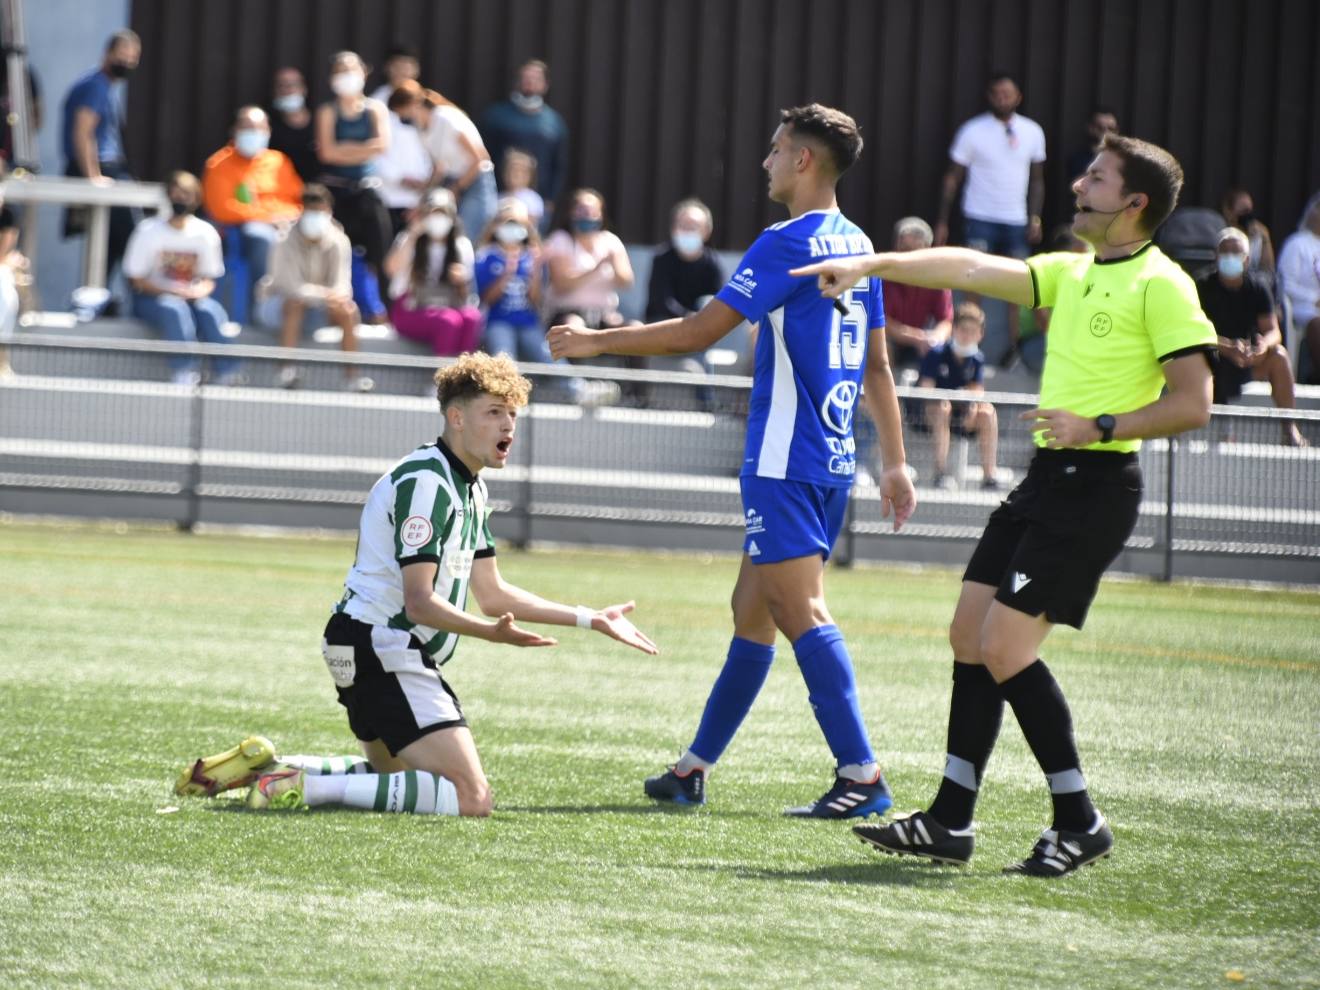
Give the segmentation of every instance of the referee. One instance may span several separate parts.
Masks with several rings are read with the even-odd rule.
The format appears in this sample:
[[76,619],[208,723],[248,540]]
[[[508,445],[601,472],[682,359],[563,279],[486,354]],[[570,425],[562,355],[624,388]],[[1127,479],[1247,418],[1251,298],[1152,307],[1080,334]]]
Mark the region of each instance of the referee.
[[1089,797],[1078,758],[1070,711],[1059,685],[1037,652],[1055,623],[1081,628],[1101,575],[1120,552],[1137,519],[1143,484],[1136,453],[1142,438],[1169,436],[1203,426],[1209,418],[1215,331],[1201,310],[1193,281],[1150,241],[1176,204],[1183,180],[1181,166],[1166,150],[1146,142],[1110,133],[1086,173],[1073,184],[1077,207],[1072,230],[1092,247],[1093,254],[1050,253],[1023,261],[952,248],[835,259],[794,270],[794,275],[816,275],[822,292],[835,297],[867,274],[925,287],[947,287],[1002,298],[1014,304],[1053,308],[1038,409],[1029,411],[1037,449],[1026,477],[992,514],[967,567],[950,631],[954,663],[945,772],[931,807],[884,825],[858,825],[853,831],[882,850],[954,863],[967,863],[973,852],[972,818],[981,778],[999,730],[1005,700],[1011,707],[1050,787],[1054,819],[1026,858],[1006,871],[1057,877],[1109,854],[1114,841],[1110,828]]

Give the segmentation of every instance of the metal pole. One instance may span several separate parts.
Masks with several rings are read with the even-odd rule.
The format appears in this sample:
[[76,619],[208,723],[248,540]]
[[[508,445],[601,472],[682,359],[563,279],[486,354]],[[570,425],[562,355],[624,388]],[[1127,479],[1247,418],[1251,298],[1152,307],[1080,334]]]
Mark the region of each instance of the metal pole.
[[200,518],[200,489],[202,469],[202,453],[204,442],[204,407],[203,386],[199,383],[193,387],[191,406],[191,432],[190,443],[192,456],[185,485],[185,493],[187,500],[187,510],[184,519],[180,520],[179,529],[186,532],[192,532]]
[[1162,581],[1170,583],[1173,577],[1174,503],[1174,476],[1175,454],[1177,443],[1176,438],[1170,437],[1167,441],[1166,468],[1166,511],[1164,527],[1164,563]]
[[21,0],[3,0],[3,40],[9,96],[9,121],[13,143],[13,166],[35,171],[40,167],[32,131],[33,104],[28,82],[28,58]]
[[84,262],[84,285],[99,288],[106,288],[107,282],[109,220],[109,206],[95,205],[89,208],[89,224]]
[[520,549],[525,549],[530,545],[532,538],[532,510],[533,488],[532,474],[535,461],[535,415],[528,415],[525,420],[527,437],[525,448],[527,452],[525,479],[522,488],[522,503],[520,507],[521,523],[521,539],[515,544]]

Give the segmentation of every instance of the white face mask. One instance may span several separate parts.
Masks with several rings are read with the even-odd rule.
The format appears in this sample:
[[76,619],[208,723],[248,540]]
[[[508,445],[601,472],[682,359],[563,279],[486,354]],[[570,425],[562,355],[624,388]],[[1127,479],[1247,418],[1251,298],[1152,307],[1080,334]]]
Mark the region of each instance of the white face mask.
[[701,252],[704,242],[699,232],[675,230],[671,236],[671,241],[674,247],[681,253],[685,255],[694,255]]
[[363,92],[365,84],[365,78],[362,73],[354,71],[332,74],[330,81],[331,88],[336,95],[343,96],[356,96]]
[[275,97],[272,101],[272,105],[275,110],[285,113],[292,113],[301,110],[305,105],[305,96],[300,93],[293,93]]
[[528,239],[528,231],[520,224],[512,222],[502,224],[495,228],[494,234],[496,239],[504,244],[514,244],[524,242]]
[[1217,267],[1220,274],[1226,278],[1236,278],[1243,275],[1245,264],[1244,255],[1229,253],[1217,255]]
[[955,339],[951,341],[951,347],[955,355],[961,358],[968,358],[976,355],[979,351],[979,345],[976,343],[963,343]]
[[325,211],[310,210],[305,212],[300,219],[299,226],[303,234],[310,239],[317,240],[328,230],[331,220],[331,215]]
[[424,229],[428,236],[436,240],[445,239],[453,228],[453,220],[445,214],[430,214],[424,220]]
[[269,140],[269,135],[265,130],[246,129],[236,131],[234,144],[239,155],[245,158],[251,158],[255,157],[268,148]]
[[525,111],[532,112],[540,110],[544,103],[542,95],[536,94],[524,94],[519,91],[514,91],[511,95],[511,99],[516,106]]

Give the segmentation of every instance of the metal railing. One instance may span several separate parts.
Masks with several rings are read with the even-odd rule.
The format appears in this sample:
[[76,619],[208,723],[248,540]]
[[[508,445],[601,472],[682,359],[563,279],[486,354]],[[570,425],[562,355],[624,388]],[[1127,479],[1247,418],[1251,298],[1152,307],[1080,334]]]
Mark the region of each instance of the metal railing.
[[[213,346],[19,335],[10,349],[14,375],[0,380],[0,507],[7,492],[71,492],[159,501],[158,515],[191,526],[214,504],[245,505],[247,521],[262,522],[274,505],[356,507],[374,482],[412,443],[427,442],[441,427],[429,379],[440,359],[234,345]],[[523,365],[537,387],[506,469],[488,474],[493,506],[505,519],[499,534],[525,545],[555,519],[614,525],[609,542],[635,538],[640,545],[658,545],[652,526],[693,527],[712,533],[705,545],[737,549],[742,521],[738,482],[750,380],[742,377],[650,372],[617,368]],[[1172,578],[1185,555],[1212,554],[1243,558],[1303,558],[1320,581],[1320,447],[1288,447],[1281,442],[1289,422],[1320,446],[1320,412],[1216,406],[1210,425],[1174,440],[1147,441],[1140,454],[1148,489],[1129,549],[1163,557],[1157,572]],[[967,394],[900,387],[907,418],[905,438],[921,501],[917,514],[898,536],[881,517],[878,489],[864,480],[857,485],[838,558],[894,556],[894,546],[911,541],[973,541],[1008,487],[1022,477],[1033,450],[1017,414],[1035,404],[1034,395],[989,393],[982,397],[998,410],[998,490],[981,488],[983,472],[976,440],[953,438],[948,463],[949,487],[933,486],[932,441],[921,410],[933,399],[967,400]],[[169,384],[171,362],[188,355],[205,360],[220,356],[242,358],[248,382],[237,386]],[[617,405],[582,406],[573,400],[580,380],[613,381],[620,389]],[[349,364],[377,380],[374,394],[354,394],[343,387]],[[300,363],[304,387],[294,392],[274,387],[284,362]],[[874,464],[864,424],[859,430],[859,463]]]

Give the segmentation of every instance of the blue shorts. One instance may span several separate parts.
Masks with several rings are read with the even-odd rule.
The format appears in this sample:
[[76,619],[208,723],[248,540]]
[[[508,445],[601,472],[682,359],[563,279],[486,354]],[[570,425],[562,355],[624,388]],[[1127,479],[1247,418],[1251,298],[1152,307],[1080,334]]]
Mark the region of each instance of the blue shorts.
[[1028,256],[1027,225],[1006,224],[965,217],[964,228],[965,245],[972,249],[993,254],[1023,259]]
[[754,564],[772,563],[817,554],[828,560],[844,521],[850,488],[743,475],[740,479],[745,525],[744,551]]

